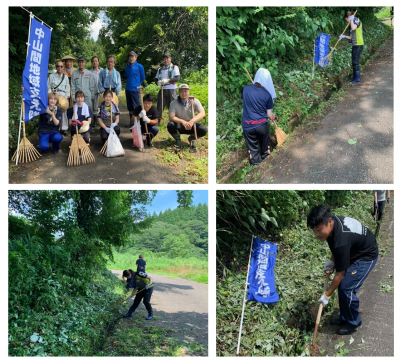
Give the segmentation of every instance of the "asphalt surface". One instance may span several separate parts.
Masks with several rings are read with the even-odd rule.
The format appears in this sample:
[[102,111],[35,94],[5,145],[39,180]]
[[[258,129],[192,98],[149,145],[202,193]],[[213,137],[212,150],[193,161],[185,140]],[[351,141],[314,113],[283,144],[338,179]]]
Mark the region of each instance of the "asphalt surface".
[[[326,349],[325,355],[333,356],[339,352],[339,349],[335,349],[335,345],[345,341],[345,345],[341,349],[348,349],[349,353],[345,356],[394,356],[394,292],[382,292],[380,285],[382,283],[394,286],[394,206],[393,208],[394,194],[391,190],[391,204],[385,206],[384,212],[378,238],[380,254],[376,265],[367,278],[357,295],[360,300],[360,313],[362,321],[362,325],[350,336],[342,336],[335,334],[336,328],[329,325],[329,316],[322,319],[324,327],[318,331],[320,349]],[[353,343],[349,344],[352,337],[354,339]]]
[[[64,136],[60,150],[57,154],[53,154],[51,149],[34,162],[19,165],[15,167],[15,162],[10,164],[11,171],[9,178],[9,184],[137,184],[171,184],[184,183],[184,178],[176,174],[176,169],[168,166],[157,163],[156,155],[157,149],[166,147],[166,142],[155,137],[153,149],[146,149],[144,153],[133,147],[132,134],[129,128],[125,127],[129,122],[129,114],[126,107],[120,104],[120,140],[126,155],[115,158],[107,158],[100,154],[101,144],[99,126],[94,129],[91,135],[90,149],[95,158],[95,163],[73,167],[67,167],[67,163],[71,141],[71,135]],[[33,136],[31,142],[35,147],[39,143]]]
[[[154,282],[153,295],[152,293],[151,302],[154,312],[155,319],[150,322],[154,325],[164,328],[171,329],[173,337],[177,338],[190,344],[196,343],[208,349],[208,284],[203,284],[192,281],[176,278],[170,278],[165,276],[150,274]],[[122,271],[118,270],[109,270],[117,277],[122,278]],[[145,306],[141,303],[137,309],[145,311]]]
[[[306,129],[303,124],[303,131],[297,132],[278,152],[276,148],[271,155],[255,172],[260,172],[261,176],[257,183],[314,184],[318,183],[339,184],[366,184],[370,183],[383,184],[393,184],[393,129],[394,115],[393,86],[394,82],[393,69],[393,38],[382,45],[377,51],[372,59],[361,70],[361,82],[350,86],[348,91],[345,95],[325,117],[320,120],[316,130]],[[356,138],[357,142],[354,146],[348,143],[349,138]]]

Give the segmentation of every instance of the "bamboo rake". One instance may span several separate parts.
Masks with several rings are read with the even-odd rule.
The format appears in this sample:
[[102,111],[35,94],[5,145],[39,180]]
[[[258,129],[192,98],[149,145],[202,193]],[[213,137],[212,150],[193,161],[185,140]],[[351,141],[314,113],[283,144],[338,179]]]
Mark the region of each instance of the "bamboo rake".
[[[18,152],[18,147],[14,154],[12,158],[13,163],[16,159],[18,153],[18,162],[21,163],[26,163],[34,161],[41,156],[41,155],[26,137],[25,128],[25,122],[22,121],[22,116],[21,120],[23,127],[23,137],[20,143],[19,147],[19,151]],[[22,115],[20,116],[24,115],[25,113],[24,103],[22,100]]]
[[[147,143],[147,138],[149,138],[151,144],[152,137],[152,133],[149,133],[148,130],[147,122],[143,121],[144,123],[146,132],[144,134],[143,132],[144,140],[144,147],[142,151],[143,151],[146,149]],[[143,86],[138,87],[137,88],[139,91],[140,97],[140,101],[142,110],[144,110],[143,99]]]

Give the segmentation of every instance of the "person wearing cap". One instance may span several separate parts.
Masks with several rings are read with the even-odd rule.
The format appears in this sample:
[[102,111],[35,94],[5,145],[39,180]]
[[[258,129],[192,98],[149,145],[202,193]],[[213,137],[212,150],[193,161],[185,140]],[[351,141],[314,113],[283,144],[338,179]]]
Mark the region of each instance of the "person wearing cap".
[[[56,72],[50,74],[48,78],[48,84],[47,82],[48,89],[48,93],[55,93],[64,97],[70,100],[70,85],[68,77],[63,71],[65,66],[61,60],[57,60],[55,63],[56,68]],[[59,125],[59,128],[66,136],[68,128],[68,124],[67,111],[62,112],[62,119]]]
[[72,73],[71,86],[72,90],[72,94],[75,95],[77,91],[82,91],[85,96],[84,102],[90,107],[93,103],[93,99],[95,96],[95,82],[94,77],[91,71],[85,69],[86,60],[83,56],[78,59],[78,69]]
[[148,313],[146,320],[151,320],[153,317],[153,312],[152,307],[150,303],[151,298],[154,284],[152,278],[146,273],[142,271],[134,273],[129,272],[133,270],[124,270],[124,275],[122,276],[126,277],[132,281],[133,274],[135,274],[136,280],[135,278],[136,286],[133,290],[131,294],[132,297],[135,296],[134,302],[125,315],[122,316],[125,318],[132,317],[134,312],[140,304],[143,299],[143,304],[144,304]]
[[119,72],[115,70],[115,57],[111,55],[106,58],[107,67],[100,72],[99,77],[99,81],[98,85],[100,93],[103,93],[106,89],[110,89],[111,85],[111,91],[115,93],[118,96],[121,89],[122,88],[121,77]]
[[[83,91],[78,90],[74,96],[76,102],[74,106],[67,111],[68,115],[69,122],[71,127],[71,139],[76,133],[76,126],[78,127],[78,131],[82,136],[86,143],[90,142],[91,129],[90,125],[93,118],[93,113],[90,107],[84,102],[85,96]],[[77,120],[75,117],[76,114]]]
[[250,164],[255,165],[260,164],[269,154],[269,118],[274,119],[272,112],[274,105],[273,100],[276,96],[270,72],[266,69],[260,68],[257,72],[252,85],[248,85],[244,86],[241,95],[243,102],[242,127],[244,137],[249,153]]
[[[175,147],[180,148],[181,146],[180,134],[186,134],[190,135],[188,139],[191,148],[190,152],[196,152],[194,128],[195,126],[198,138],[205,136],[208,131],[206,126],[198,122],[206,116],[204,109],[199,100],[194,98],[192,102],[189,98],[190,91],[188,84],[181,84],[179,87],[179,95],[177,99],[171,102],[169,109],[169,117],[170,121],[167,127],[168,131],[175,140]],[[192,112],[192,103],[193,101],[194,115]]]
[[148,135],[146,141],[148,146],[153,147],[152,139],[157,135],[159,131],[158,127],[158,113],[157,109],[153,106],[154,100],[153,96],[150,94],[146,94],[143,98],[143,110],[140,104],[134,109],[132,118],[139,116],[140,118],[141,131],[143,135],[146,131],[145,123],[147,123],[147,131],[151,134],[149,138]]
[[158,95],[157,106],[159,121],[161,120],[163,111],[165,107],[169,108],[172,101],[177,99],[177,87],[176,83],[180,80],[180,74],[178,66],[171,64],[171,54],[166,52],[163,56],[163,62],[164,66],[159,68],[157,73],[155,77],[155,83],[163,88],[163,92],[159,91]]
[[135,107],[140,106],[139,93],[137,88],[142,84],[145,79],[145,74],[143,66],[137,62],[137,55],[133,50],[129,54],[129,63],[125,69],[125,73],[127,80],[125,91],[127,104],[131,120],[131,127],[133,124],[132,118]]
[[[68,77],[70,88],[71,90],[71,83],[72,73],[77,69],[73,67],[73,62],[76,61],[76,58],[70,55],[66,55],[68,56],[64,56],[61,60],[64,62],[63,73]],[[73,105],[73,97],[68,98],[70,102],[69,106],[72,107]]]
[[[100,95],[100,92],[98,86],[98,82],[99,74],[102,69],[99,65],[99,59],[96,55],[91,58],[92,67],[91,71],[93,75],[95,84],[95,89],[92,107],[92,110],[95,112],[98,108],[98,103]],[[97,115],[94,115],[94,120],[93,118],[92,126],[95,127],[97,122]]]

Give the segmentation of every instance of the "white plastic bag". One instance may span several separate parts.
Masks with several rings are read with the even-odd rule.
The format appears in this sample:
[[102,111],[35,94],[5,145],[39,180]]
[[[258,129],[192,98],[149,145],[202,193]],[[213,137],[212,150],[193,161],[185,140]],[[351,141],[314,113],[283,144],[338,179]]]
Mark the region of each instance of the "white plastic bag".
[[108,136],[107,153],[107,157],[114,157],[121,156],[125,155],[125,152],[117,135],[114,130],[114,128],[111,128],[109,138]]
[[136,147],[143,149],[144,147],[143,140],[142,136],[140,123],[135,117],[134,124],[133,129],[132,127],[133,142],[133,146]]

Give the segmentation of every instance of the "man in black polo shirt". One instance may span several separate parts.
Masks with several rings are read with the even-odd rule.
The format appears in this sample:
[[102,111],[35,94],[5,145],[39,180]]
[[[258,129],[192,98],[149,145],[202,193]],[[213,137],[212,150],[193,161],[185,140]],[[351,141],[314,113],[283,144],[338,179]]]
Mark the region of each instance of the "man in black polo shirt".
[[330,210],[327,206],[322,205],[312,208],[307,217],[307,224],[313,231],[316,237],[321,241],[327,241],[329,247],[332,253],[330,259],[324,266],[325,273],[331,273],[336,269],[336,273],[328,290],[321,296],[320,301],[325,307],[334,291],[338,288],[338,294],[340,313],[340,318],[330,320],[331,325],[338,325],[337,334],[344,335],[350,334],[356,330],[362,323],[359,313],[359,300],[356,295],[362,284],[376,263],[378,258],[378,247],[374,236],[370,230],[358,221],[352,218],[337,216],[332,216]]

